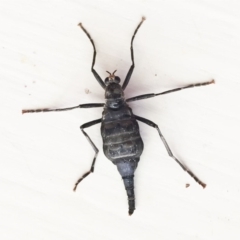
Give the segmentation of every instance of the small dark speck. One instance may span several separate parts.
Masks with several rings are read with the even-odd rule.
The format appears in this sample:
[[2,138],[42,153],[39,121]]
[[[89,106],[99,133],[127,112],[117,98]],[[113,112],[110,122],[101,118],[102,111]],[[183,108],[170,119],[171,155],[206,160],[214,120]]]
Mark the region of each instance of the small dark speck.
[[185,186],[187,188],[191,185],[187,183]]
[[34,81],[31,83],[35,83],[35,81]]
[[85,89],[85,93],[88,94],[90,94],[91,93],[89,89]]
[[28,95],[31,96],[31,94]]
[[154,75],[157,76],[157,74]]

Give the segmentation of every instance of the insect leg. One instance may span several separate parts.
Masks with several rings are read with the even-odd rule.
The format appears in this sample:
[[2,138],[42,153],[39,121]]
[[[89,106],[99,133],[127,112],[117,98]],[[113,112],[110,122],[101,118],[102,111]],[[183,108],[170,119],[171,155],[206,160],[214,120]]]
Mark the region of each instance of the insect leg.
[[130,46],[131,52],[131,56],[132,64],[129,70],[122,86],[122,88],[124,91],[127,86],[129,82],[133,71],[135,66],[134,59],[133,45],[133,41],[138,30],[145,19],[143,16],[141,21],[135,30],[131,40],[131,48]]
[[126,102],[130,102],[144,99],[155,97],[161,95],[167,94],[172,92],[181,91],[179,90],[190,88],[203,86],[211,84],[214,84],[215,82],[213,79],[212,81],[206,82],[201,83],[193,84],[183,87],[170,90],[159,93],[154,93],[141,95],[126,99]]
[[204,189],[206,186],[207,185],[200,180],[185,166],[174,156],[171,150],[166,141],[159,128],[158,125],[151,121],[147,119],[134,115],[136,119],[156,129],[157,129],[158,132],[170,157],[174,159],[182,168],[185,171],[192,177],[193,177],[196,182],[199,183]]
[[46,108],[40,109],[36,109],[22,110],[22,114],[27,113],[37,113],[42,112],[59,111],[63,111],[72,110],[78,108],[87,108],[102,107],[106,104],[103,103],[92,103],[88,104],[81,104],[77,106],[67,108],[55,109],[50,109]]
[[94,167],[97,156],[99,151],[98,149],[92,141],[88,135],[84,130],[84,128],[87,128],[99,123],[102,121],[102,117],[101,119],[94,120],[90,122],[84,124],[80,126],[80,128],[83,133],[89,142],[93,149],[94,149],[95,153],[92,164],[90,170],[86,173],[80,178],[79,178],[75,184],[74,188],[73,190],[75,191],[79,183],[92,172],[94,172]]
[[98,82],[102,87],[104,90],[106,87],[106,85],[105,84],[101,78],[95,70],[94,67],[96,56],[96,49],[93,41],[90,35],[87,31],[83,26],[82,23],[79,23],[78,26],[80,26],[87,36],[91,42],[93,47],[94,52],[93,54],[93,58],[91,70],[93,74]]

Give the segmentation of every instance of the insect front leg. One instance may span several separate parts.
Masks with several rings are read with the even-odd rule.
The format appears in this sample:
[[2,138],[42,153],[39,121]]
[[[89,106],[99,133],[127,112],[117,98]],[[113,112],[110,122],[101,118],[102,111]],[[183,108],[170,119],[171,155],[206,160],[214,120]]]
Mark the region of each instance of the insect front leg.
[[151,121],[147,119],[134,115],[136,119],[156,129],[158,132],[170,157],[174,159],[182,168],[185,171],[192,177],[193,177],[196,182],[199,183],[204,189],[206,186],[206,184],[202,182],[202,181],[198,179],[196,175],[195,175],[174,156],[171,150],[166,141],[159,128],[158,125]]
[[99,151],[98,149],[92,141],[90,137],[88,135],[84,130],[84,129],[92,126],[96,124],[101,123],[102,119],[103,118],[95,120],[94,120],[90,122],[84,124],[80,126],[80,128],[84,135],[87,139],[92,147],[94,149],[95,153],[90,170],[84,174],[81,178],[79,178],[75,184],[74,188],[73,190],[75,191],[79,183],[91,173],[94,172],[94,167],[97,156]]
[[77,106],[67,108],[53,109],[46,108],[38,109],[34,109],[22,110],[22,114],[27,113],[37,113],[42,112],[59,111],[63,111],[72,110],[78,108],[89,108],[102,107],[106,104],[102,103],[90,103],[88,104],[81,104]]
[[82,23],[79,23],[78,26],[80,26],[91,42],[93,47],[94,52],[93,54],[93,58],[91,70],[94,76],[98,82],[102,87],[104,90],[106,87],[106,86],[102,79],[101,78],[95,70],[94,68],[96,56],[96,50],[94,42],[91,37],[90,35],[84,27],[83,27]]
[[134,59],[133,45],[133,41],[138,30],[142,24],[145,19],[143,16],[141,21],[134,32],[134,33],[131,40],[131,48],[130,46],[131,52],[131,56],[132,64],[123,83],[122,88],[124,91],[127,86],[129,82],[133,71],[135,66]]

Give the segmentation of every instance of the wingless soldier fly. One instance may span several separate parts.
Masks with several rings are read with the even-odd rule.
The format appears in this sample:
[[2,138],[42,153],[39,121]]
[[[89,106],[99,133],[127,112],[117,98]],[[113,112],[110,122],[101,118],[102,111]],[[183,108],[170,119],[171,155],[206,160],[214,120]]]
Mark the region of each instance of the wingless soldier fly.
[[134,180],[134,173],[138,165],[144,146],[142,139],[140,135],[138,121],[142,122],[156,129],[170,157],[174,159],[181,167],[185,171],[198,183],[204,188],[207,186],[198,177],[178,160],[173,154],[157,124],[145,118],[133,114],[132,109],[127,105],[130,102],[155,97],[184,89],[208,85],[214,83],[214,80],[207,82],[192,84],[187,86],[166,91],[159,93],[154,93],[141,95],[126,99],[124,97],[124,92],[129,82],[135,66],[134,60],[133,41],[138,30],[146,18],[143,18],[135,30],[131,40],[131,45],[130,47],[132,64],[122,85],[120,85],[120,78],[114,75],[116,70],[112,73],[108,72],[109,76],[103,81],[94,68],[96,56],[96,49],[93,41],[90,35],[80,22],[79,25],[82,29],[89,39],[93,47],[93,59],[91,69],[94,76],[98,82],[105,91],[105,103],[98,103],[80,104],[80,105],[68,108],[56,109],[49,109],[47,108],[31,110],[23,110],[22,113],[32,113],[56,111],[65,111],[80,108],[88,108],[103,107],[102,117],[98,119],[84,124],[80,126],[82,132],[89,142],[95,153],[90,170],[77,180],[73,190],[75,191],[79,183],[86,177],[93,172],[96,159],[99,151],[84,129],[92,126],[101,123],[101,133],[103,141],[103,150],[106,157],[116,165],[119,172],[122,177],[128,197],[129,215],[133,213],[135,209]]

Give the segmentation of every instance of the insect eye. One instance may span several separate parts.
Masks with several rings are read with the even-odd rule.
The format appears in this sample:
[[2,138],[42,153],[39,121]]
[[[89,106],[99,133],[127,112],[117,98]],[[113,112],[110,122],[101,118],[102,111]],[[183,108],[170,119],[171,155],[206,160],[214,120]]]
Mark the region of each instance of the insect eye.
[[120,79],[118,76],[115,76],[115,79],[114,79],[116,83],[120,83],[121,80]]
[[105,82],[106,85],[109,84],[109,79],[107,78],[106,77]]

